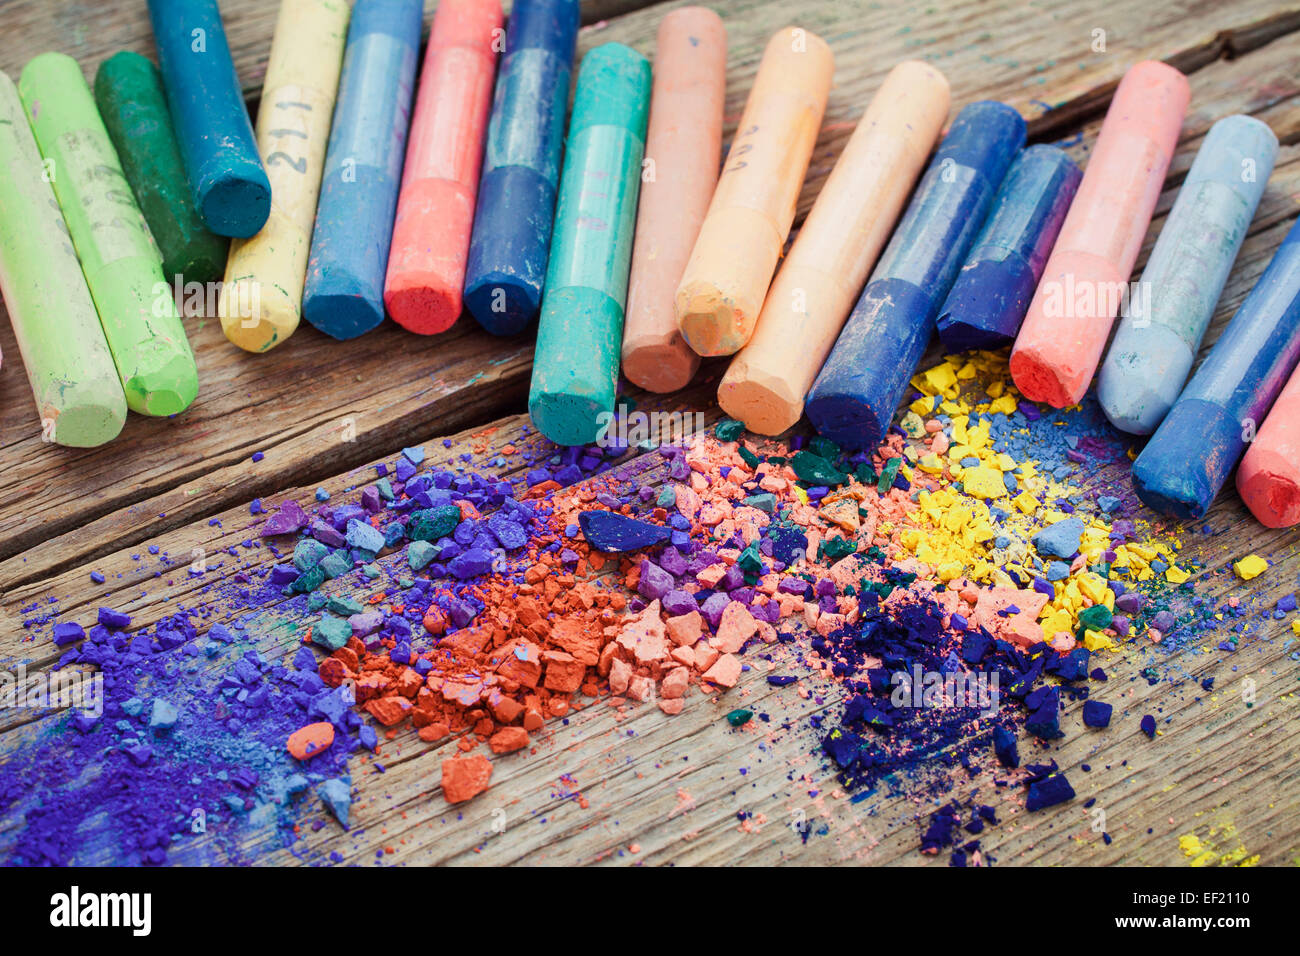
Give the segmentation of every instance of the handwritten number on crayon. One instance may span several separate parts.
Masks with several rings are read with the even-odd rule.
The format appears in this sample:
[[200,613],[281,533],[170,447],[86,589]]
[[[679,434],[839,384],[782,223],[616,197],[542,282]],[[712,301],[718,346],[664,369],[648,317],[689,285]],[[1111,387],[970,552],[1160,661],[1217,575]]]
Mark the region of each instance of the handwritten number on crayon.
[[307,167],[307,159],[303,157],[296,159],[281,151],[277,151],[270,154],[267,158],[268,165],[288,165],[300,174],[305,174]]
[[[747,167],[748,163],[740,158],[753,150],[753,143],[742,143],[733,147],[728,157],[735,159],[724,169],[724,173],[738,171]],[[752,136],[759,131],[759,125],[753,125],[737,135],[738,139]]]

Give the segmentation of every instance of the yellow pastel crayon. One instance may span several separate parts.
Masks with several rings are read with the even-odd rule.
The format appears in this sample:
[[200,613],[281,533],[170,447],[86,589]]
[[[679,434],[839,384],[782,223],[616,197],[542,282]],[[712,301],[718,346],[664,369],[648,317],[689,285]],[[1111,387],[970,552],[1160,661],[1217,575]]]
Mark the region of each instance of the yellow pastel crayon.
[[265,352],[291,336],[299,323],[310,241],[343,54],[350,11],[346,0],[284,0],[280,9],[266,73],[256,129],[258,146],[271,185],[272,207],[267,223],[254,237],[233,241],[221,296],[220,313],[223,330],[230,341],[250,352]]

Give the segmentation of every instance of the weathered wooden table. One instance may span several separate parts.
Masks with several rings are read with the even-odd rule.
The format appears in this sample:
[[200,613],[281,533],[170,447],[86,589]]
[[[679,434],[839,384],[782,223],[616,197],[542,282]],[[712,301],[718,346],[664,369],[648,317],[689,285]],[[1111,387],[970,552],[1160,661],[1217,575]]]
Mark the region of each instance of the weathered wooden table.
[[[170,422],[132,416],[118,441],[91,451],[44,444],[9,323],[0,329],[0,661],[46,668],[58,658],[51,643],[27,641],[18,609],[56,595],[66,615],[112,604],[145,624],[161,618],[198,587],[185,573],[165,585],[129,558],[145,543],[160,545],[182,567],[196,547],[211,552],[245,538],[251,498],[308,497],[318,485],[336,493],[357,483],[356,469],[416,443],[445,455],[537,439],[520,437],[533,340],[494,340],[467,319],[443,337],[415,338],[391,324],[343,346],[304,324],[289,343],[264,356],[249,355],[227,344],[214,318],[190,322],[203,388],[192,410]],[[699,700],[672,719],[651,705],[588,707],[542,736],[538,754],[498,760],[492,791],[470,804],[451,810],[438,793],[438,765],[454,744],[426,745],[409,728],[385,746],[385,775],[354,769],[359,791],[351,836],[330,825],[302,837],[313,856],[337,846],[355,861],[392,846],[385,862],[712,863],[920,863],[913,817],[933,807],[907,798],[807,799],[812,781],[828,784],[803,730],[731,732],[720,718],[738,699],[796,727],[817,704],[770,689],[755,671],[724,701]],[[1114,86],[1127,67],[1142,58],[1161,58],[1190,74],[1193,95],[1180,146],[1147,241],[1148,250],[1203,136],[1215,119],[1240,111],[1269,122],[1283,144],[1278,164],[1219,307],[1208,342],[1239,305],[1297,215],[1300,192],[1300,5],[1258,0],[1130,3],[1066,0],[959,2],[922,7],[904,2],[732,0],[714,4],[729,32],[728,134],[737,121],[766,38],[791,22],[824,36],[836,55],[836,82],[800,206],[806,212],[862,109],[888,69],[902,58],[925,57],[949,76],[954,111],[973,99],[1003,99],[1028,117],[1031,141],[1058,141],[1084,163]],[[985,846],[1004,863],[1186,863],[1176,837],[1191,832],[1223,852],[1243,846],[1264,863],[1300,863],[1300,745],[1294,652],[1283,622],[1267,625],[1269,638],[1230,663],[1194,647],[1178,662],[1190,677],[1219,675],[1214,694],[1132,681],[1125,704],[1137,709],[1148,696],[1179,716],[1153,745],[1137,746],[1135,719],[1100,734],[1072,733],[1053,755],[1080,789],[1080,801],[1062,813],[1013,815],[986,835]],[[26,58],[50,48],[74,55],[90,78],[101,60],[124,47],[154,54],[143,0],[90,4],[64,0],[0,1],[0,67],[16,77]],[[1206,522],[1217,535],[1187,534],[1184,549],[1212,570],[1251,550],[1269,556],[1276,566],[1248,586],[1220,573],[1203,592],[1219,598],[1234,588],[1286,592],[1296,588],[1299,533],[1262,529],[1227,491]],[[677,3],[602,0],[587,7],[580,51],[614,39],[651,55],[659,19]],[[221,5],[241,78],[254,103],[265,67],[276,3],[228,0]],[[709,410],[720,367],[713,362],[689,391],[649,406]],[[30,718],[0,712],[0,753],[33,728]],[[1092,795],[1105,808],[1113,843],[1105,846],[1080,803]],[[787,825],[802,812],[824,833],[804,843]],[[1112,680],[1129,680],[1141,666],[1137,658],[1111,667]],[[1256,704],[1247,709],[1238,683],[1254,680]],[[11,839],[17,820],[0,821],[0,849]],[[283,633],[267,632],[267,647],[289,647]],[[91,567],[107,574],[107,584],[90,584]],[[281,849],[265,859],[295,862]],[[742,828],[737,811],[755,815]]]

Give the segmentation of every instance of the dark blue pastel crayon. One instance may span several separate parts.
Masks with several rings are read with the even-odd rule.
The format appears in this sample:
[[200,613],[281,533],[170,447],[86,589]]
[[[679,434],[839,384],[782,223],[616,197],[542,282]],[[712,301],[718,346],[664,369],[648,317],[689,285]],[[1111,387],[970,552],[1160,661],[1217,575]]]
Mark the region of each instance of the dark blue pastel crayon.
[[339,340],[351,339],[378,326],[384,319],[383,292],[418,64],[423,5],[421,0],[358,0],[352,14],[315,222],[304,293],[303,315],[314,327]]
[[164,85],[182,159],[198,212],[211,231],[222,236],[248,238],[259,232],[269,218],[272,190],[259,153],[216,0],[149,0],[148,4]]
[[995,194],[1026,135],[1025,122],[1014,109],[998,102],[980,101],[962,109],[939,146],[900,223],[808,395],[805,410],[820,434],[851,447],[873,447],[883,436],[933,331],[935,316],[991,206]]
[[1036,145],[1024,150],[1014,161],[994,199],[990,213],[944,303],[936,321],[939,338],[946,352],[999,348],[1012,343],[1023,319],[1083,174],[1065,152],[1050,145]]
[[1292,227],[1262,276],[1229,322],[1210,353],[1134,463],[1131,476],[1139,499],[1156,511],[1187,520],[1204,516],[1300,358],[1300,222]]
[[570,80],[579,20],[578,0],[519,0],[514,4],[507,27],[506,46],[496,85],[467,266],[464,304],[484,328],[497,335],[513,335],[523,330],[539,313],[551,237]]

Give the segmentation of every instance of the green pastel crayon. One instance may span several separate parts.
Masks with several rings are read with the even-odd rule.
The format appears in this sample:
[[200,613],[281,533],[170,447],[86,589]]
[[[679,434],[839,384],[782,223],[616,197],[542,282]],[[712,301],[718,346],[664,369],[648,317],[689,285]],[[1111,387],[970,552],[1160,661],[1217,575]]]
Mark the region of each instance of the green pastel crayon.
[[169,285],[164,279],[161,260],[77,62],[64,54],[44,53],[31,60],[23,70],[17,88],[60,205],[131,410],[163,417],[184,411],[198,394],[197,368]]
[[33,392],[44,439],[71,447],[93,447],[109,441],[121,432],[127,413],[126,401],[100,323],[55,196],[43,175],[44,167],[15,86],[8,76],[0,71],[0,287]]
[[578,76],[539,325],[529,401],[530,417],[541,432],[556,444],[575,445],[596,441],[614,411],[630,260],[651,89],[651,68],[646,58],[620,43],[606,43],[585,54]]
[[94,80],[95,101],[135,197],[160,252],[165,278],[183,277],[184,282],[208,283],[220,280],[224,274],[229,241],[211,232],[197,212],[184,168],[158,69],[145,56],[123,50],[101,63]]

